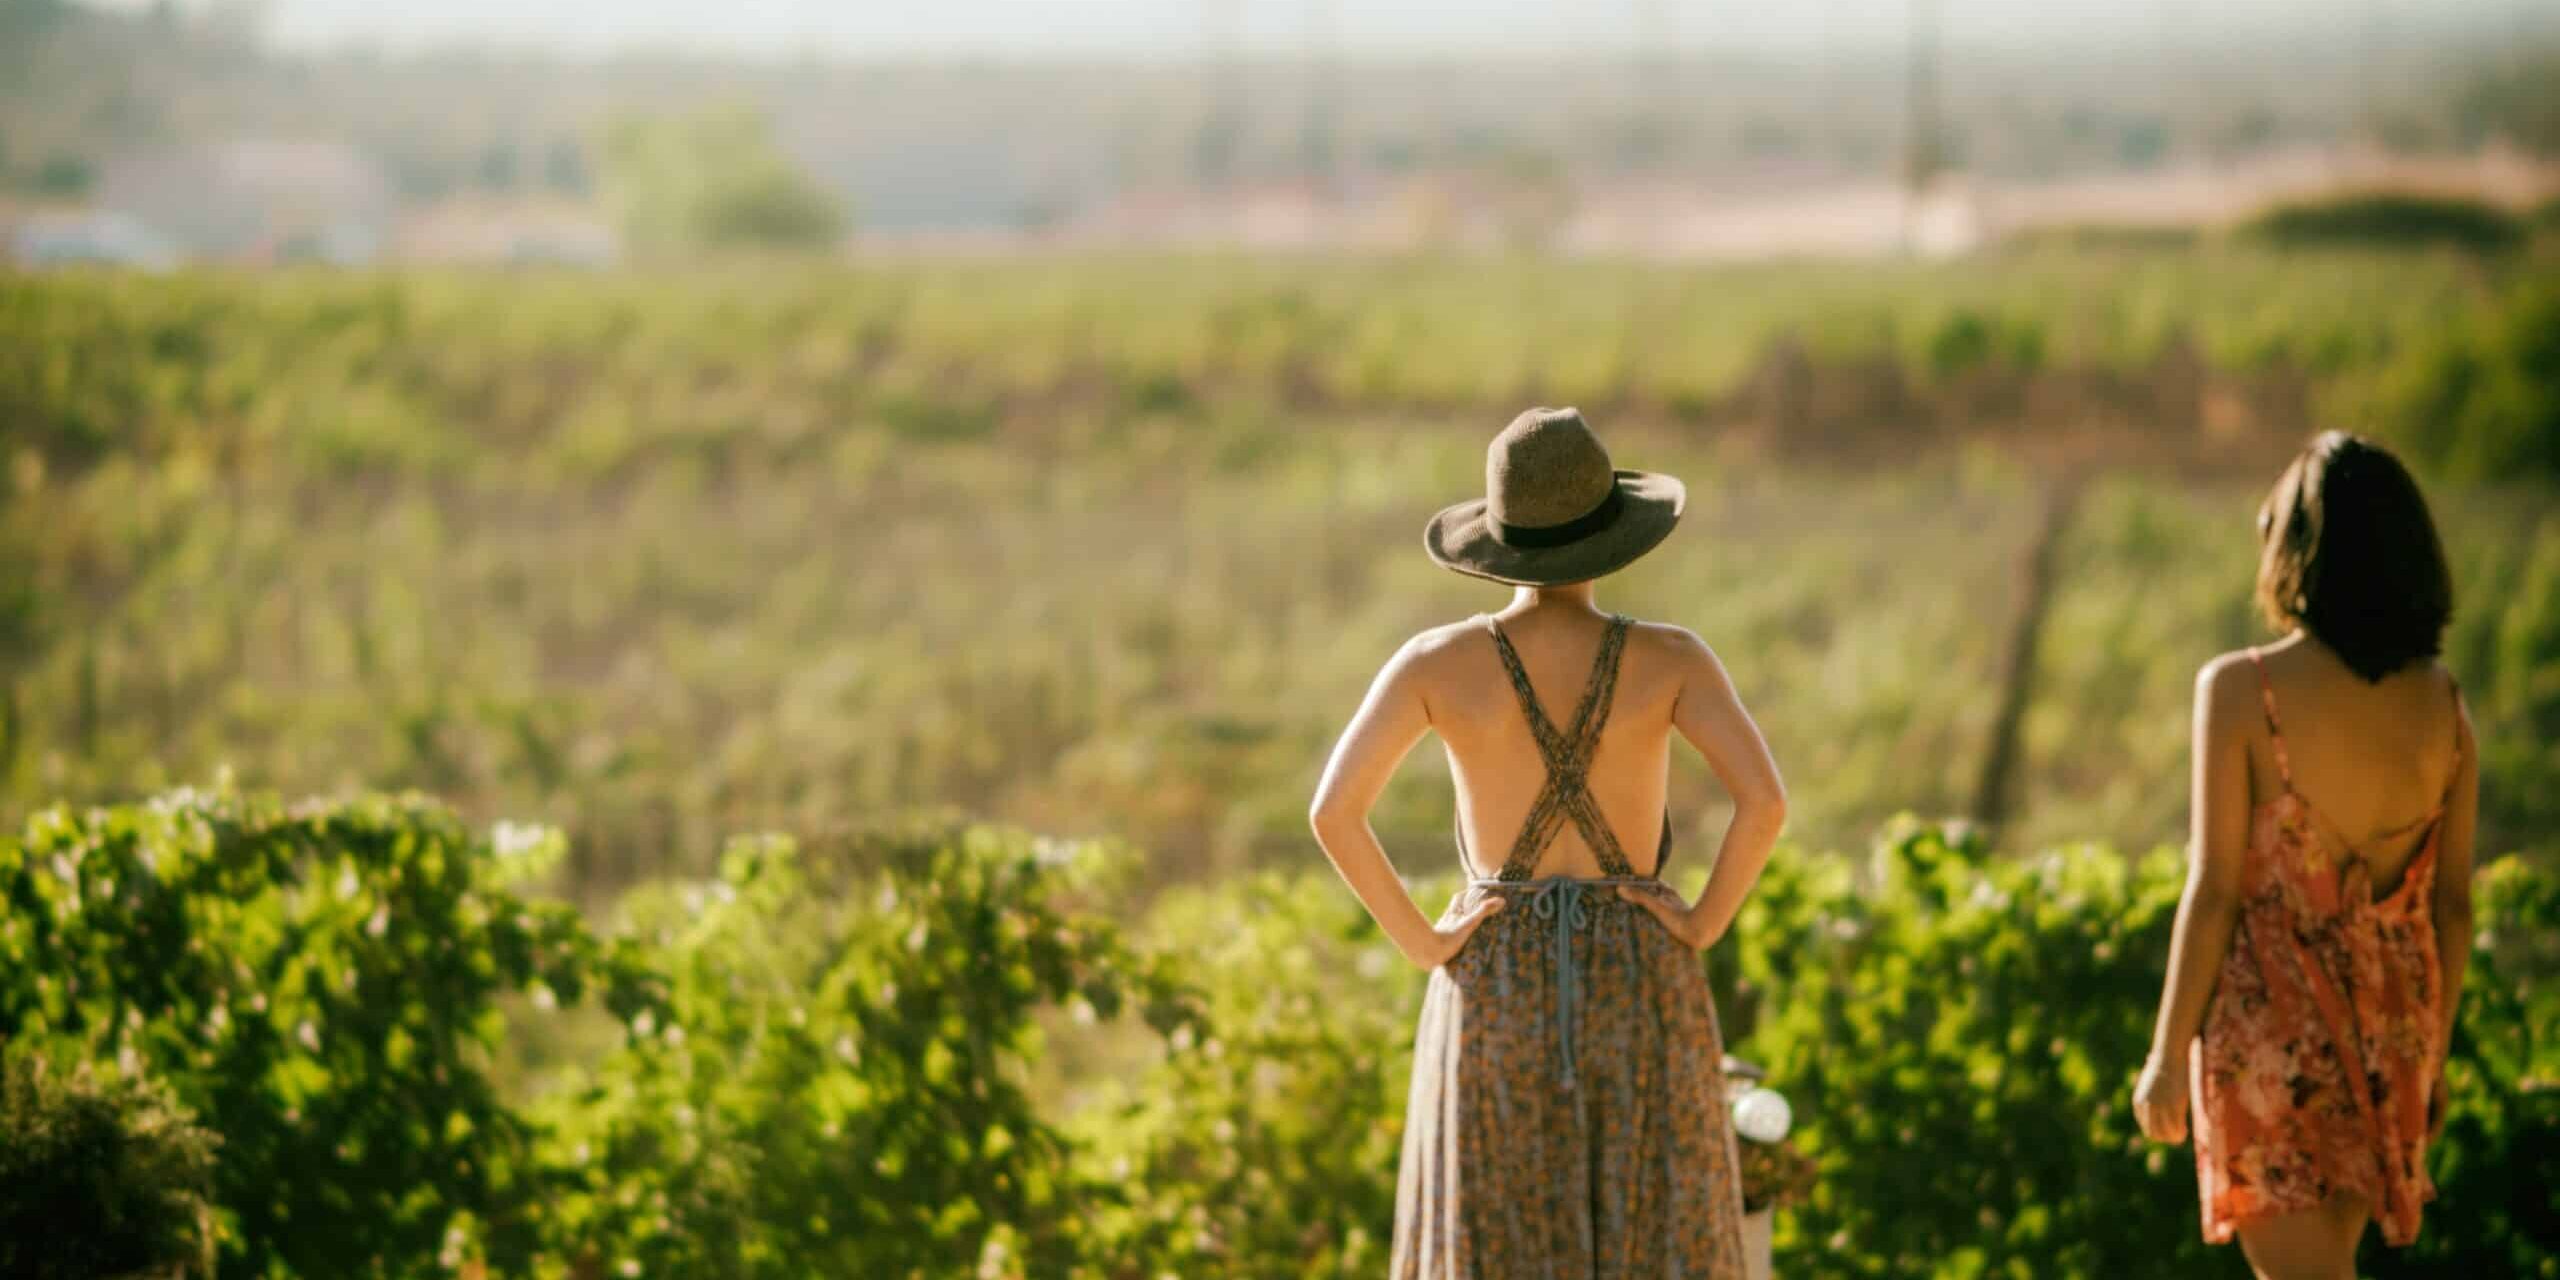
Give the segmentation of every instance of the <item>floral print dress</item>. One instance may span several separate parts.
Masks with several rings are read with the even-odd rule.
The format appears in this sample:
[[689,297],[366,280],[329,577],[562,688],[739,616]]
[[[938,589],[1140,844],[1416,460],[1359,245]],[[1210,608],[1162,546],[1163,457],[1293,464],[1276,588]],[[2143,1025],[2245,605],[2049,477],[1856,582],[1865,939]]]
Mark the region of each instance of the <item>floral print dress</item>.
[[2445,800],[2383,841],[2425,827],[2423,841],[2392,892],[2376,898],[2366,859],[2294,789],[2272,690],[2259,663],[2261,694],[2282,790],[2253,811],[2240,917],[2190,1059],[2192,1114],[2205,1240],[2226,1243],[2240,1226],[2269,1217],[2317,1208],[2335,1193],[2361,1193],[2388,1245],[2405,1246],[2417,1235],[2421,1206],[2436,1194],[2424,1164],[2431,1088],[2440,1067],[2434,1038],[2444,996],[2430,902]]
[[[1703,965],[1647,911],[1616,896],[1621,883],[1669,894],[1658,873],[1670,847],[1667,817],[1653,875],[1636,876],[1584,786],[1630,620],[1612,614],[1584,699],[1567,731],[1546,718],[1500,625],[1484,617],[1550,774],[1498,876],[1472,879],[1441,915],[1444,926],[1491,893],[1515,899],[1479,926],[1457,956],[1431,973],[1418,1023],[1397,1189],[1390,1267],[1393,1280],[1665,1280],[1743,1280],[1739,1163],[1721,1068],[1721,1035]],[[1566,820],[1574,822],[1608,874],[1595,877],[1535,876],[1537,856]]]

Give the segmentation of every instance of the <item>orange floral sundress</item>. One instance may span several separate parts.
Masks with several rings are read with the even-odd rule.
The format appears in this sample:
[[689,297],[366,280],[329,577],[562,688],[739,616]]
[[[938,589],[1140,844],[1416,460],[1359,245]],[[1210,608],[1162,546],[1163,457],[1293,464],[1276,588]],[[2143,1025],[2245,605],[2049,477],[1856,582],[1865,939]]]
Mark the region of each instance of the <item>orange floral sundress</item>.
[[2281,792],[2255,807],[2243,882],[2243,906],[2198,1038],[2190,1048],[2192,1123],[2206,1241],[2221,1244],[2248,1222],[2318,1207],[2335,1193],[2362,1192],[2387,1244],[2402,1247],[2416,1238],[2422,1205],[2436,1195],[2424,1162],[2431,1088],[2439,1068],[2434,1032],[2444,996],[2430,900],[2448,790],[2428,813],[2378,841],[2426,826],[2424,841],[2391,894],[2376,899],[2366,859],[2294,789],[2271,686],[2253,647]]

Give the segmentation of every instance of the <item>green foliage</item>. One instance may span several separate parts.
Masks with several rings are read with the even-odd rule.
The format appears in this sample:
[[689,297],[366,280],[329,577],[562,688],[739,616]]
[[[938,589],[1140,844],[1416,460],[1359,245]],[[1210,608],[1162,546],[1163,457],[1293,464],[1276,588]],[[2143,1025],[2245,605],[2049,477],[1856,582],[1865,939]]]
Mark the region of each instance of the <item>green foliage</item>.
[[23,1280],[96,1280],[147,1272],[157,1277],[212,1276],[215,1242],[209,1191],[217,1141],[177,1104],[165,1087],[146,1077],[120,1075],[83,1061],[66,1074],[37,1053],[12,1041],[0,1059],[0,1273]]
[[[511,897],[503,882],[558,856],[557,837],[510,827],[482,842],[433,805],[376,796],[290,809],[225,793],[36,820],[6,851],[0,1030],[24,1050],[154,1072],[224,1140],[212,1184],[229,1272],[262,1276],[418,1276],[483,1265],[504,1275],[1251,1277],[1376,1274],[1386,1250],[1420,976],[1402,963],[1331,874],[1267,874],[1160,894],[1125,933],[1106,904],[1127,899],[1128,850],[928,819],[801,844],[773,836],[732,841],[717,877],[638,889],[611,944],[590,937],[566,910]],[[2189,1153],[2140,1144],[2124,1107],[2158,991],[2180,870],[2167,851],[2132,860],[2089,845],[2008,861],[1943,828],[1904,825],[1864,861],[1783,851],[1712,964],[1733,1043],[1793,1099],[1816,1187],[1779,1219],[1783,1267],[1801,1276],[2119,1276],[2128,1257],[2180,1275],[2219,1263],[2198,1237]],[[2552,1086],[2560,1067],[2560,880],[2508,858],[2481,871],[2476,946],[2450,1072],[2456,1107],[2434,1161],[2442,1195],[2416,1248],[2372,1255],[2374,1274],[2547,1274],[2560,1265],[2560,1225],[2542,1193],[2560,1148]],[[132,1194],[177,1190],[203,1171],[201,1142],[152,1093],[122,1087],[59,1107],[91,1149],[129,1143]],[[542,1010],[597,990],[613,1016],[613,1043],[502,1094],[485,1065],[507,1025],[493,998],[517,986]],[[14,1134],[46,1111],[16,1075],[1,1114]],[[62,1162],[56,1147],[10,1141],[0,1168]]]
[[2560,878],[2508,857],[2482,868],[2474,883],[2478,943],[2467,971],[2448,1078],[2452,1099],[2445,1130],[2429,1157],[2440,1188],[2419,1238],[2408,1250],[2367,1250],[2364,1268],[2379,1280],[2460,1275],[2560,1278],[2560,1203],[2550,1191],[2560,1184]]
[[2542,280],[2513,290],[2499,305],[2456,320],[2397,369],[2382,388],[2384,429],[2447,475],[2469,480],[2560,479],[2560,287]]
[[1095,1254],[1096,1207],[1117,1191],[1075,1165],[1073,1147],[1034,1103],[1045,1039],[1035,1015],[1064,1010],[1106,1020],[1127,1006],[1161,1031],[1192,1028],[1197,1016],[1167,957],[1139,957],[1092,908],[1132,862],[1102,845],[1053,841],[995,829],[923,824],[856,835],[806,850],[780,837],[732,841],[717,880],[644,889],[625,908],[668,985],[669,1001],[630,1020],[624,1045],[537,1109],[552,1129],[546,1149],[570,1180],[544,1211],[555,1259],[595,1258],[620,1274],[716,1277],[1070,1275]]
[[2202,238],[2196,227],[2172,223],[2075,222],[2032,228],[2013,233],[2002,241],[2003,246],[2012,250],[2102,252],[2186,250],[2195,248]]
[[1935,378],[1954,377],[1984,366],[1996,366],[2012,371],[2032,371],[2043,361],[2044,337],[2041,327],[2032,320],[2020,321],[1959,309],[1945,316],[1932,331],[1927,342],[1926,368]]
[[2466,675],[2465,694],[2479,732],[2483,828],[2537,853],[2550,850],[2560,826],[2560,791],[2543,782],[2547,770],[2560,766],[2560,513],[2530,497],[2522,500],[2540,509],[2531,536],[2465,563],[2456,583],[2461,610],[2447,641],[2448,662]]
[[1976,844],[1927,827],[1885,836],[1863,890],[1851,864],[1824,858],[1776,865],[1735,926],[1740,983],[1758,1011],[1748,1052],[1795,1101],[1804,1146],[1820,1169],[1812,1196],[1782,1219],[1781,1250],[1817,1254],[1821,1274],[1885,1276],[2010,1274],[2014,1262],[2034,1259],[2033,1275],[2113,1275],[2122,1259],[2151,1256],[2195,1270],[2209,1264],[2196,1230],[2192,1174],[2174,1154],[2144,1150],[2123,1100],[2145,1048],[2178,881],[2164,857],[2137,864],[2085,848],[1995,865]]
[[673,116],[628,116],[614,122],[602,141],[602,181],[608,198],[618,211],[632,249],[643,254],[668,254],[728,249],[825,249],[842,235],[846,218],[839,200],[806,176],[773,139],[770,123],[761,113],[743,106],[724,106]]
[[1425,979],[1379,933],[1353,896],[1330,876],[1264,873],[1212,888],[1177,890],[1149,910],[1149,944],[1162,955],[1183,957],[1184,972],[1205,991],[1205,1036],[1181,1036],[1161,1062],[1087,1105],[1080,1119],[1099,1175],[1133,1187],[1132,1201],[1101,1218],[1125,1274],[1272,1278],[1376,1276],[1386,1267],[1413,1033]]
[[558,853],[558,836],[509,831],[501,848],[463,829],[449,812],[415,797],[367,797],[341,804],[289,806],[227,788],[173,793],[144,806],[39,812],[0,854],[0,1039],[62,1057],[133,1063],[161,1080],[224,1141],[213,1196],[223,1212],[225,1273],[349,1277],[416,1274],[464,1215],[505,1224],[532,1200],[527,1127],[503,1103],[484,1063],[504,1031],[498,997],[538,986],[573,1001],[593,987],[618,1011],[648,1008],[656,979],[592,937],[567,905],[527,902],[505,886]]
[[[2250,410],[2260,387],[2370,388],[2511,295],[2527,262],[2425,254],[2268,252],[2222,244],[2201,251],[2007,254],[1962,263],[1679,267],[1591,262],[1094,258],[626,273],[23,275],[0,280],[0,712],[0,814],[125,797],[233,764],[287,793],[364,785],[424,788],[472,813],[535,816],[569,829],[582,890],[603,894],[653,872],[701,873],[730,831],[809,831],[916,802],[1052,830],[1115,832],[1178,874],[1203,875],[1303,856],[1306,761],[1319,757],[1382,659],[1414,631],[1487,604],[1483,585],[1432,569],[1413,549],[1413,521],[1481,476],[1483,433],[1527,401],[1583,400],[1623,457],[1684,475],[1693,497],[1684,529],[1608,589],[1716,643],[1791,773],[1820,777],[1794,815],[1808,844],[1851,845],[1894,811],[1962,812],[1983,766],[2040,458],[2075,456],[2085,421],[2135,416],[2119,446],[2198,468],[2124,475],[2072,539],[2028,708],[2016,847],[2099,832],[2134,845],[2175,837],[2190,674],[2211,652],[2247,638],[2248,511],[2274,466],[2226,458],[2292,442],[2291,409]],[[2536,634],[2538,512],[2450,480],[2435,494],[2465,583],[2462,627]],[[2514,821],[2560,791],[2550,737],[2507,718],[2492,844],[2541,849],[2560,828]],[[1390,849],[1446,849],[1446,812],[1429,755],[1378,815]],[[1764,353],[1781,334],[1801,341],[1803,438],[1762,425]],[[2531,643],[2466,649],[2456,666],[2470,687],[2539,688]],[[1828,440],[1892,463],[1845,473],[1823,450]],[[1916,459],[1910,419],[1946,425]]]
[[[1746,1050],[1795,1101],[1803,1143],[1820,1168],[1814,1194],[1780,1218],[1779,1246],[1790,1274],[1837,1276],[2116,1276],[2138,1257],[2146,1274],[2191,1275],[2223,1264],[2200,1239],[2191,1152],[2153,1147],[2140,1139],[2126,1102],[2149,1041],[2183,869],[2167,851],[2131,860],[2085,845],[2007,861],[1990,857],[1979,841],[1938,828],[1911,825],[1885,835],[1865,868],[1831,857],[1776,862],[1734,929],[1742,1002],[1754,1016]],[[2433,1157],[2442,1197],[2418,1246],[2368,1255],[2387,1274],[2540,1275],[2560,1266],[2560,1221],[2527,1171],[2548,1168],[2560,1136],[2548,1089],[2560,1075],[2560,969],[2548,940],[2560,917],[2560,881],[2509,859],[2483,869],[2478,906],[2481,929],[2448,1075],[2458,1101],[2445,1146]]]
[[2519,246],[2525,235],[2523,226],[2513,215],[2473,198],[2377,191],[2280,204],[2254,217],[2242,230],[2277,244],[2307,246],[2336,244],[2386,246],[2443,244],[2480,252],[2501,251]]
[[[2004,860],[1964,833],[1907,822],[1884,835],[1869,860],[1781,851],[1726,946],[1709,957],[1733,1050],[1761,1064],[1796,1105],[1799,1141],[1820,1170],[1812,1197],[1780,1215],[1780,1270],[1809,1277],[2189,1275],[2233,1264],[2199,1237],[2191,1151],[2144,1144],[2125,1105],[2151,1030],[2183,868],[2167,850],[2132,859],[2089,844]],[[1207,995],[1207,1035],[1082,1113],[1095,1159],[1147,1197],[1107,1221],[1132,1274],[1369,1275],[1382,1263],[1420,975],[1408,972],[1332,876],[1266,875],[1166,896],[1150,908],[1151,942],[1188,958]],[[2560,1263],[2560,1226],[2536,1177],[2560,1149],[2560,1039],[2560,879],[2507,858],[2482,869],[2477,888],[2480,931],[2450,1073],[2456,1105],[2433,1165],[2443,1193],[2417,1246],[2367,1253],[2371,1275],[2539,1274]]]

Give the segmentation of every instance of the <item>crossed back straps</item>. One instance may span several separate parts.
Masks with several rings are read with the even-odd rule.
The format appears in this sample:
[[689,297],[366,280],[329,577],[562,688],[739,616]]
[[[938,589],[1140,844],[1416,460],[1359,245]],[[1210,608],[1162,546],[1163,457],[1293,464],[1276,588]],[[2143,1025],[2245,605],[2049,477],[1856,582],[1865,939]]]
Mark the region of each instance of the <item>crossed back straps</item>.
[[[1587,684],[1569,728],[1559,731],[1540,706],[1528,675],[1506,634],[1491,615],[1483,615],[1548,774],[1497,877],[1508,882],[1533,878],[1539,857],[1566,820],[1573,821],[1608,876],[1635,875],[1588,788],[1588,770],[1608,714],[1630,618],[1611,612]],[[1666,811],[1655,872],[1659,873],[1670,847],[1670,827]]]

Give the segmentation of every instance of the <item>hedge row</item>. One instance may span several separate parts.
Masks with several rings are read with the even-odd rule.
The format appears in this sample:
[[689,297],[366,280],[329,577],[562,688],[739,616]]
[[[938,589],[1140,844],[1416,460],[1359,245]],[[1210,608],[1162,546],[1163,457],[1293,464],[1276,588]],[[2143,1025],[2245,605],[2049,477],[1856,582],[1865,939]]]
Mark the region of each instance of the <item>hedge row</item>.
[[[0,1222],[162,1221],[161,1252],[183,1262],[204,1199],[225,1275],[312,1276],[1370,1276],[1384,1264],[1412,1023],[1422,984],[1324,869],[1167,892],[1124,925],[1132,851],[934,818],[806,843],[770,836],[733,841],[714,879],[647,886],[601,928],[527,886],[562,850],[557,833],[508,826],[481,834],[413,795],[294,806],[222,789],[115,808],[45,812],[0,847],[0,1035],[12,1048]],[[2200,1243],[2188,1154],[2141,1144],[2123,1104],[2146,1039],[2180,875],[2172,854],[2127,858],[2093,845],[2004,860],[1943,827],[1897,826],[1864,859],[1784,851],[1711,967],[1734,1043],[1794,1099],[1817,1187],[1779,1219],[1782,1267],[1795,1276],[2129,1276],[2234,1265]],[[2508,858],[2479,873],[2480,930],[2451,1071],[2456,1108],[2435,1160],[2443,1193],[2414,1249],[2370,1256],[2369,1275],[2560,1275],[2560,1222],[2546,1191],[2560,1176],[2560,880]],[[31,1132],[89,1135],[37,1146]]]

